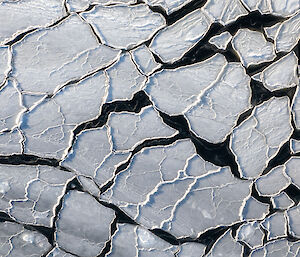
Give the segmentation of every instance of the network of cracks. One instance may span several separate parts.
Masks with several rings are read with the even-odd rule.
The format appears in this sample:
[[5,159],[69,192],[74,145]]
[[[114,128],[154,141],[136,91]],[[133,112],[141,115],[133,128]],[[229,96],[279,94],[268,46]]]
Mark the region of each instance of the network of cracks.
[[244,257],[300,257],[300,105],[299,74],[300,0],[93,0],[0,0],[0,256],[91,257],[148,257],[152,256],[195,257],[205,256]]

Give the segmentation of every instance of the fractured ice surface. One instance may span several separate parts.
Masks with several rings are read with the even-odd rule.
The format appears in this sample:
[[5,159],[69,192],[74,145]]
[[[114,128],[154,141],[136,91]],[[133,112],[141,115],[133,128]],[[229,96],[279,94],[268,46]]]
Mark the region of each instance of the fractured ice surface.
[[22,151],[22,143],[23,139],[22,135],[19,130],[16,129],[10,132],[4,132],[0,133],[0,154],[3,155],[7,155],[21,153]]
[[249,222],[241,225],[237,231],[236,240],[239,241],[243,242],[251,248],[255,248],[263,245],[263,242],[264,234],[258,222],[254,221],[255,222]]
[[242,219],[249,220],[257,220],[264,219],[268,213],[269,211],[269,205],[264,203],[260,202],[253,197],[252,196],[248,198],[243,207],[241,214]]
[[210,43],[216,46],[217,48],[225,50],[229,42],[231,41],[232,37],[230,33],[226,31],[218,35],[214,36],[209,39],[209,43]]
[[143,227],[130,224],[117,224],[117,230],[112,237],[112,246],[110,252],[104,256],[111,257],[123,257],[134,256],[145,257],[149,256],[166,257],[173,257],[178,247],[172,245],[151,233],[151,232],[143,228]]
[[287,210],[286,212],[288,220],[288,229],[290,234],[295,237],[299,239],[300,237],[300,206],[298,203],[298,206],[293,207]]
[[133,59],[133,60],[136,64],[141,72],[146,75],[150,75],[157,69],[161,67],[161,64],[157,63],[154,58],[151,52],[147,46],[145,45],[141,45],[141,46],[132,50],[131,52]]
[[285,192],[281,192],[281,193],[271,198],[271,201],[274,208],[279,209],[283,209],[281,210],[287,209],[294,205],[294,204],[293,200],[289,198],[289,197]]
[[259,63],[271,61],[276,57],[274,49],[274,45],[266,40],[261,32],[255,31],[248,29],[241,29],[233,36],[232,43],[233,47],[236,51],[240,57],[242,64],[247,67],[251,65],[259,64]]
[[295,125],[297,129],[300,129],[300,92],[299,88],[298,88],[295,94],[294,99],[292,106],[292,109],[294,117]]
[[9,222],[0,222],[0,256],[7,256],[16,257],[20,256],[25,257],[39,257],[51,249],[51,246],[46,237],[36,231],[26,229],[20,224]]
[[70,81],[78,79],[89,73],[105,67],[112,63],[120,52],[103,45],[99,45],[95,37],[92,33],[88,25],[83,22],[76,14],[74,14],[55,27],[47,29],[43,29],[31,34],[18,43],[13,46],[14,66],[13,75],[18,81],[22,90],[32,92],[46,93],[50,94],[57,90],[63,85]]
[[242,177],[249,178],[256,178],[267,166],[268,161],[275,155],[280,147],[288,140],[292,133],[292,129],[289,104],[289,100],[288,97],[274,98],[274,97],[269,100],[256,107],[253,111],[251,116],[234,129],[231,137],[230,146],[233,152],[236,156],[236,160]]
[[296,153],[300,151],[300,141],[293,139],[291,139],[290,142],[290,148],[292,152],[292,153]]
[[[71,139],[71,133],[76,125],[96,117],[100,112],[100,108],[105,100],[107,88],[106,83],[106,77],[103,72],[99,72],[94,75],[74,85],[67,86],[52,98],[47,99],[35,108],[25,114],[24,114],[21,128],[26,138],[25,145],[25,152],[45,157],[50,157],[60,159],[65,155]],[[43,115],[47,112],[47,116]]]
[[[221,168],[203,160],[200,156],[197,155],[191,142],[187,140],[183,140],[166,147],[154,147],[146,149],[135,155],[129,167],[124,171],[117,175],[113,187],[100,196],[102,199],[107,200],[118,206],[139,223],[149,228],[161,227],[177,237],[186,237],[184,236],[197,237],[200,233],[217,226],[230,224],[240,220],[239,211],[243,204],[245,198],[249,196],[250,192],[251,181],[244,181],[234,178],[229,169],[230,168]],[[237,193],[233,195],[230,193],[233,189]],[[198,199],[204,199],[199,202]]]
[[113,210],[105,207],[95,200],[93,197],[86,193],[75,191],[71,191],[65,195],[62,205],[62,208],[58,216],[58,219],[56,223],[56,229],[55,238],[59,247],[73,254],[85,257],[97,256],[101,252],[105,245],[105,242],[109,240],[110,234],[110,227],[115,217],[115,214]]
[[161,58],[163,62],[173,62],[179,59],[201,39],[205,35],[209,28],[211,24],[210,20],[205,13],[198,9],[197,9],[176,22],[160,31],[153,39],[150,45],[150,50],[157,54]]
[[264,70],[262,71],[261,76],[262,81],[265,87],[271,91],[280,89],[294,86],[299,85],[299,80],[297,72],[297,69],[298,59],[294,52],[290,52],[290,53],[277,61],[273,63]]
[[262,222],[261,223],[263,227],[267,230],[267,240],[270,240],[278,238],[287,236],[286,225],[286,219],[285,214],[281,212],[277,212],[268,217]]
[[0,47],[0,89],[5,80],[11,67],[10,62],[11,56],[10,51],[8,47]]
[[176,257],[183,257],[198,256],[202,256],[204,255],[206,246],[202,244],[198,243],[190,242],[186,243],[182,243],[184,244],[180,245],[180,249]]
[[193,1],[191,0],[145,0],[145,2],[151,6],[160,6],[165,10],[167,14],[170,14],[181,8],[185,5]]
[[50,252],[45,256],[48,257],[71,257],[76,256],[69,253],[64,252],[64,251],[57,247],[54,248],[50,251],[52,252]]
[[223,25],[226,25],[236,20],[240,17],[248,14],[247,10],[245,9],[239,0],[222,0],[218,1],[212,0],[208,0],[204,6],[203,9],[211,18],[214,21],[218,22]]
[[286,169],[286,173],[291,179],[292,183],[300,189],[300,179],[299,172],[300,158],[298,157],[292,157],[285,163]]
[[104,6],[97,6],[89,12],[83,13],[81,14],[94,28],[101,40],[101,42],[113,47],[121,49],[128,49],[140,44],[145,41],[149,40],[155,33],[166,25],[165,21],[162,15],[157,13],[152,12],[148,6],[143,4],[142,4],[132,6],[120,5],[106,7]]
[[108,91],[107,102],[111,101],[120,100],[126,100],[131,99],[134,93],[142,89],[146,81],[146,77],[141,74],[132,61],[129,52],[124,55],[120,55],[118,62],[106,70],[108,78],[109,87]]
[[4,2],[0,2],[0,45],[4,44],[11,40],[15,37],[23,32],[27,31],[34,28],[39,28],[47,26],[63,17],[64,13],[63,6],[63,1],[53,0],[25,0],[27,1]]
[[264,30],[267,36],[268,37],[274,40],[277,32],[281,24],[280,22],[278,23],[277,23],[274,25],[269,27],[265,27]]
[[58,205],[60,198],[63,196],[67,182],[74,176],[72,173],[66,172],[53,167],[41,166],[28,166],[24,165],[16,166],[2,164],[0,167],[0,211],[7,213],[18,221],[32,224],[36,224],[51,227],[53,219],[55,215],[55,206]]

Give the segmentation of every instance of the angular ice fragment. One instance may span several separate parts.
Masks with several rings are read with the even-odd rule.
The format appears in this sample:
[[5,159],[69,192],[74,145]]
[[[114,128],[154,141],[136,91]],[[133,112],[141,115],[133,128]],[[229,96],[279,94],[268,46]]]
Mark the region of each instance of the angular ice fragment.
[[214,36],[209,39],[209,43],[213,44],[214,45],[218,48],[224,50],[226,49],[228,44],[231,40],[232,38],[231,34],[227,31],[224,32],[218,35]]
[[178,247],[172,245],[153,234],[149,231],[139,226],[134,225],[124,223],[126,224],[117,224],[117,230],[112,238],[112,244],[111,251],[105,256],[110,257],[117,257],[140,256],[146,256],[173,257],[175,253],[178,249]]
[[[10,64],[11,54],[8,47],[0,47],[0,89],[5,80],[11,67],[10,67],[11,65]],[[0,5],[0,11],[1,9],[1,3]],[[1,20],[1,15],[0,18]],[[1,32],[1,27],[0,30]],[[0,12],[1,14],[1,10]]]
[[286,211],[287,216],[288,220],[288,227],[289,233],[293,236],[297,238],[300,238],[300,205],[293,207]]
[[6,222],[0,222],[0,256],[8,256],[37,257],[42,256],[50,250],[51,246],[46,237],[36,231],[32,230],[28,230],[24,228],[21,224],[13,223],[5,221]]
[[124,151],[133,150],[138,144],[147,139],[150,139],[164,137],[170,137],[176,133],[176,130],[166,125],[163,121],[158,112],[151,106],[143,108],[139,113],[111,113],[108,120],[107,124],[111,129],[111,138],[114,150],[119,151]]
[[280,209],[282,210],[287,209],[294,205],[294,204],[293,200],[289,198],[289,197],[285,192],[281,192],[280,194],[271,198],[271,200],[272,204],[275,209]]
[[233,129],[237,122],[240,115],[251,107],[250,99],[251,95],[250,83],[250,79],[241,64],[235,63],[228,63],[219,76],[216,82],[202,94],[199,97],[197,102],[187,110],[185,114],[190,124],[192,130],[200,137],[212,143],[218,143],[224,141],[228,135]]
[[295,153],[300,152],[300,141],[293,139],[291,139],[290,142],[290,148],[292,153]]
[[279,30],[281,23],[279,23],[281,22],[277,23],[274,25],[270,27],[264,27],[264,30],[268,38],[270,38],[274,40],[278,30]]
[[286,226],[287,228],[286,222],[286,218],[283,212],[277,212],[268,217],[262,222],[261,223],[265,230],[266,228],[267,232],[267,240],[270,240],[278,238],[287,236],[287,231]]
[[285,164],[286,168],[286,173],[291,179],[292,183],[300,189],[300,179],[299,172],[300,158],[295,156],[295,157],[290,158]]
[[209,253],[208,255],[207,253],[207,257],[214,257],[225,256],[238,257],[242,257],[243,255],[243,249],[242,245],[235,241],[231,234],[231,230],[228,230],[225,234],[220,237],[213,246]]
[[298,60],[298,59],[294,52],[291,52],[285,56],[277,61],[273,63],[264,70],[262,71],[261,76],[262,81],[265,87],[271,91],[299,85],[299,80],[297,72]]
[[124,49],[128,49],[140,44],[145,41],[149,40],[155,33],[166,25],[166,23],[162,15],[157,13],[152,12],[148,6],[144,4],[139,4],[134,6],[118,5],[104,7],[106,6],[97,6],[89,12],[83,13],[81,14],[94,28],[101,40],[101,42],[115,48]]
[[255,248],[263,245],[264,234],[258,222],[254,221],[255,222],[249,222],[241,225],[237,231],[236,240],[239,241],[243,242],[251,248]]
[[108,91],[107,102],[111,101],[120,100],[127,100],[131,99],[134,93],[142,89],[146,81],[146,77],[141,74],[138,70],[133,62],[129,53],[120,56],[118,62],[106,70],[108,77],[109,88]]
[[22,143],[23,139],[22,135],[20,131],[16,129],[11,132],[4,132],[0,133],[0,154],[3,155],[20,154],[22,151]]
[[217,1],[213,0],[208,0],[204,6],[203,9],[211,18],[213,21],[221,23],[222,25],[226,25],[236,20],[240,17],[248,14],[247,10],[245,9],[239,0],[221,0]]
[[30,109],[34,108],[37,105],[41,102],[46,98],[46,94],[29,94],[22,92],[23,105],[27,108]]
[[172,70],[163,70],[151,76],[146,86],[146,90],[150,95],[157,108],[171,115],[177,115],[181,114],[196,101],[199,95],[204,93],[206,89],[210,87],[213,82],[216,81],[219,75],[226,66],[227,62],[224,56],[220,54],[217,54],[212,57],[202,62],[182,67]]
[[293,130],[291,122],[289,103],[289,97],[284,97],[276,98],[274,97],[269,100],[256,107],[253,111],[251,116],[234,129],[231,137],[230,146],[234,154],[235,154],[241,176],[247,178],[256,178],[267,166],[268,161],[276,154],[281,146],[288,140],[291,135]]
[[64,13],[63,5],[63,1],[51,0],[43,1],[45,0],[28,0],[24,1],[4,2],[0,3],[0,45],[4,44],[8,42],[21,33],[29,30],[35,28],[39,28],[47,26],[63,17]]
[[187,4],[193,0],[146,0],[145,2],[151,6],[160,6],[165,10],[168,15],[180,9]]
[[167,27],[158,33],[153,39],[150,45],[150,50],[157,54],[161,58],[163,62],[173,62],[179,59],[201,39],[205,35],[209,28],[211,24],[211,22],[207,15],[199,9],[198,9],[185,16],[173,24]]
[[255,220],[264,219],[269,212],[269,205],[264,203],[260,202],[251,196],[247,201],[246,201],[241,213],[242,219],[247,220]]
[[300,1],[298,0],[285,0],[277,1],[271,0],[273,1],[269,1],[270,7],[270,12],[274,15],[276,15],[286,17],[292,15],[296,12],[300,10]]
[[105,100],[106,92],[106,78],[103,72],[99,72],[94,75],[74,85],[66,87],[52,98],[46,100],[35,108],[28,112],[23,116],[23,120],[21,127],[26,139],[25,144],[25,153],[35,154],[40,156],[61,159],[66,153],[67,149],[71,143],[71,133],[75,126],[83,122],[96,117],[100,112],[100,108]]
[[64,251],[57,247],[54,248],[50,251],[52,252],[50,252],[45,256],[48,257],[73,257],[76,256],[69,253],[64,252]]
[[155,70],[161,67],[161,64],[157,63],[154,58],[151,52],[147,46],[145,45],[143,45],[131,51],[131,52],[133,59],[134,63],[135,62],[139,69],[144,75],[148,76],[152,74]]
[[101,193],[99,188],[95,183],[93,179],[92,179],[81,175],[77,177],[78,180],[84,189],[92,195],[99,198]]
[[19,43],[13,46],[14,63],[13,76],[17,79],[20,86],[24,91],[39,93],[46,93],[51,94],[68,82],[77,80],[88,74],[105,67],[112,63],[120,52],[103,45],[99,45],[95,37],[92,33],[89,26],[85,23],[75,14],[65,20],[57,26],[35,32],[31,34]]
[[52,221],[55,215],[55,207],[58,203],[64,192],[67,182],[75,176],[71,173],[60,170],[53,167],[35,166],[28,166],[22,165],[18,166],[6,165],[0,165],[0,210],[7,213],[18,221],[23,222],[50,227],[52,226]]
[[185,243],[181,244],[180,249],[181,250],[177,253],[177,257],[182,257],[199,256],[204,256],[206,247],[205,245],[198,243],[190,242]]
[[251,65],[254,65],[273,60],[276,57],[273,44],[267,41],[266,40],[261,32],[249,30],[250,29],[239,29],[237,33],[233,36],[232,43],[234,49],[238,54],[240,58],[243,65],[247,67]]
[[58,246],[70,253],[84,257],[90,257],[98,255],[105,246],[105,242],[109,240],[110,232],[110,227],[115,217],[114,211],[103,206],[93,198],[93,197],[86,193],[75,191],[70,191],[65,197],[62,204],[62,208],[58,216],[58,219],[56,223],[56,229],[55,236]]
[[292,105],[292,109],[296,128],[299,129],[300,129],[300,91],[298,87],[297,90],[294,96],[293,104]]
[[265,196],[274,196],[278,194],[287,187],[288,187],[291,182],[290,178],[285,174],[285,167],[286,166],[282,165],[272,169],[268,174],[259,177],[255,182],[255,186],[259,194]]
[[22,104],[21,94],[17,87],[16,82],[11,80],[8,80],[2,88],[0,88],[0,131],[11,130],[18,126],[20,122],[19,120],[21,115],[25,110],[25,108]]
[[275,44],[276,52],[283,52],[281,51],[287,52],[291,51],[295,45],[296,45],[299,40],[300,34],[300,12],[299,10],[296,14],[287,20],[283,22],[278,31],[275,38]]

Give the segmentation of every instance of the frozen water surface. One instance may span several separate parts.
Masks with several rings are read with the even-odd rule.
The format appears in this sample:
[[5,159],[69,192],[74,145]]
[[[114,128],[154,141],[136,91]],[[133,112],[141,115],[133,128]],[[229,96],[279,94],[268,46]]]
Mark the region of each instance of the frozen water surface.
[[295,237],[298,238],[300,237],[300,205],[293,207],[286,211],[287,216],[288,220],[288,229],[290,234]]
[[23,139],[22,135],[18,129],[16,129],[10,132],[4,132],[0,133],[0,154],[3,155],[20,154],[22,151],[22,143]]
[[264,30],[268,38],[270,38],[274,40],[276,36],[276,34],[280,27],[281,23],[277,23],[274,25],[269,27],[265,27]]
[[264,234],[258,222],[254,221],[255,222],[249,222],[242,225],[241,225],[237,231],[236,240],[244,243],[253,249],[263,245]]
[[185,5],[193,1],[191,0],[146,0],[145,2],[151,6],[159,6],[163,8],[166,12],[168,14],[170,14],[176,11],[181,8]]
[[229,42],[231,41],[232,37],[230,33],[226,31],[227,32],[224,32],[219,35],[214,36],[210,38],[209,43],[210,43],[216,46],[217,48],[225,50]]
[[299,152],[300,150],[300,141],[293,139],[291,139],[290,142],[290,148],[293,153]]
[[277,212],[268,217],[261,223],[263,227],[267,230],[267,239],[268,241],[274,239],[287,236],[287,232],[286,217],[284,213]]
[[274,208],[279,209],[287,209],[294,205],[294,203],[285,192],[281,192],[281,193],[277,195],[272,198],[271,199],[272,204]]
[[11,62],[11,54],[8,47],[0,47],[0,88],[1,88],[3,83],[4,83],[9,71],[11,67],[10,60]]

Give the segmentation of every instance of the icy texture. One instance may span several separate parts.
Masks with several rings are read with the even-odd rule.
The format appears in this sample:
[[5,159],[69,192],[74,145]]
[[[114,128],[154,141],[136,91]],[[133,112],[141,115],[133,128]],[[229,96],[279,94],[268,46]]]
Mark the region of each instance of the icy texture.
[[286,212],[288,219],[288,227],[289,233],[293,236],[297,238],[300,238],[300,205],[293,207],[286,211]]
[[39,92],[51,94],[56,91],[69,81],[77,80],[87,74],[110,65],[115,59],[119,52],[103,45],[99,45],[95,37],[91,32],[89,26],[82,21],[77,15],[73,15],[57,26],[45,30],[41,30],[34,33],[27,37],[13,48],[14,62],[13,76],[16,77],[22,90],[32,92]]
[[249,220],[257,220],[264,219],[268,213],[269,211],[269,205],[264,203],[260,202],[251,196],[246,202],[241,213],[242,219]]
[[[60,159],[66,154],[66,151],[70,143],[72,132],[76,125],[96,117],[99,114],[101,105],[105,101],[106,93],[106,77],[103,72],[99,72],[94,75],[76,84],[66,87],[52,98],[46,100],[35,108],[25,114],[23,120],[21,127],[26,137],[25,146],[25,152],[45,157],[50,157]],[[43,115],[47,112],[47,116]]]
[[179,59],[201,39],[205,35],[209,28],[211,24],[210,20],[205,13],[198,9],[187,15],[170,26],[167,27],[161,31],[155,36],[150,45],[150,50],[157,54],[161,58],[163,62],[173,62]]
[[268,38],[270,38],[274,40],[276,36],[277,31],[278,31],[281,24],[280,22],[278,23],[277,23],[274,25],[270,27],[265,27],[264,30]]
[[19,130],[16,129],[11,132],[6,132],[0,133],[0,154],[3,155],[20,154],[22,151],[22,143],[23,139],[22,135]]
[[74,175],[71,173],[63,171],[53,167],[37,166],[28,166],[22,165],[18,166],[6,165],[0,165],[0,211],[7,213],[18,221],[26,223],[41,225],[51,227],[55,213],[55,208],[59,203],[60,198],[63,196],[67,182],[72,179]]
[[106,7],[102,6],[97,6],[89,12],[80,14],[93,26],[101,41],[101,42],[113,47],[121,49],[128,49],[140,44],[145,41],[149,40],[159,30],[165,26],[165,21],[162,15],[152,12],[147,5],[141,4],[133,6],[119,5]]
[[[0,89],[7,76],[10,69],[10,63],[11,59],[10,52],[8,47],[0,47]],[[1,8],[1,3],[0,6]],[[1,27],[0,29],[1,31]]]
[[280,51],[288,52],[292,50],[299,40],[300,34],[300,11],[298,11],[298,13],[293,16],[289,19],[283,22],[278,31],[275,38],[275,47],[277,52],[282,52]]
[[133,50],[132,49],[131,55],[132,53],[133,60],[136,64],[140,71],[144,74],[148,76],[150,75],[156,70],[161,67],[161,64],[157,63],[154,58],[151,52],[147,46],[145,45],[143,45],[139,47]]
[[248,14],[247,10],[245,9],[239,0],[221,0],[217,1],[213,0],[208,0],[204,6],[203,9],[210,17],[212,20],[221,23],[222,25],[226,25],[236,20],[240,17]]
[[109,88],[108,94],[107,101],[123,100],[127,100],[132,98],[134,92],[141,90],[144,85],[146,81],[146,77],[141,74],[138,70],[133,62],[129,53],[120,56],[118,62],[108,69],[106,70],[108,78]]
[[193,0],[146,0],[145,2],[151,6],[159,6],[163,8],[166,12],[168,14],[170,14],[176,11],[181,8],[185,5],[192,1]]
[[259,32],[247,29],[241,29],[233,36],[232,43],[233,47],[240,57],[242,64],[247,67],[251,65],[254,65],[273,60],[276,57],[273,44],[269,42],[265,39],[263,34]]
[[45,256],[48,257],[72,257],[76,256],[65,252],[59,248],[57,247],[54,248],[50,251],[52,252],[50,252]]
[[198,243],[190,242],[186,243],[185,243],[180,246],[180,251],[178,252],[176,257],[183,257],[198,256],[202,256],[204,255],[206,246],[202,244]]
[[294,205],[294,202],[288,196],[285,192],[283,192],[272,198],[271,199],[272,204],[274,208],[279,209],[287,209]]
[[51,0],[43,1],[45,0],[25,0],[27,1],[4,2],[0,3],[0,45],[4,44],[11,40],[15,37],[23,32],[27,31],[34,28],[39,28],[44,27],[51,24],[60,19],[64,15],[63,6],[63,1]]
[[39,257],[51,249],[51,245],[50,244],[45,236],[35,231],[26,229],[20,224],[8,222],[0,222],[0,255],[3,256],[20,257],[18,256],[27,257]]
[[261,78],[263,83],[265,87],[271,91],[280,89],[294,86],[299,85],[299,80],[297,72],[297,69],[298,59],[294,52],[292,52],[277,61],[273,63],[264,70],[261,74]]
[[150,256],[169,257],[173,257],[178,247],[173,246],[160,238],[156,236],[149,231],[139,226],[128,224],[117,224],[117,230],[112,238],[112,247],[110,252],[105,256],[110,257],[118,257],[139,256],[143,257]]
[[272,169],[269,173],[265,175],[258,178],[255,183],[256,188],[259,194],[265,196],[274,196],[278,194],[284,189],[289,186],[291,182],[289,177],[285,174],[285,167],[286,166],[282,165]]
[[243,250],[242,245],[235,241],[236,240],[232,237],[230,229],[225,234],[221,236],[213,246],[210,252],[207,256],[208,257],[228,256],[237,257],[242,257],[243,255]]
[[293,103],[292,108],[293,113],[294,117],[295,125],[297,129],[300,129],[300,92],[299,88],[298,88],[295,94]]
[[254,221],[255,222],[244,223],[246,224],[241,225],[237,231],[236,240],[244,243],[250,247],[251,248],[255,248],[263,245],[263,242],[264,234],[258,222]]
[[251,116],[238,126],[234,130],[231,137],[230,146],[233,152],[236,156],[237,161],[241,175],[246,178],[256,178],[267,166],[268,161],[276,154],[278,150],[289,138],[292,133],[292,129],[289,104],[289,100],[288,97],[274,98],[274,97],[269,100],[256,107],[253,111]]
[[[150,228],[160,227],[169,231],[177,237],[183,237],[185,236],[196,237],[201,233],[217,226],[230,224],[240,220],[239,210],[243,204],[245,198],[249,196],[251,181],[242,181],[233,177],[229,168],[220,168],[205,161],[196,154],[190,141],[184,140],[167,147],[153,147],[149,149],[145,149],[141,152],[135,155],[129,167],[124,171],[118,174],[115,180],[114,186],[100,197],[117,205],[126,212],[140,224]],[[233,196],[229,193],[233,190],[237,193]],[[214,202],[219,202],[216,207]],[[230,208],[230,215],[227,214]],[[198,201],[198,199],[203,199],[203,201]]]
[[284,214],[285,213],[278,212],[268,217],[261,223],[265,230],[266,229],[268,231],[267,235],[267,239],[268,241],[274,239],[287,236],[286,225],[286,218]]
[[300,158],[298,157],[292,157],[285,163],[286,169],[286,173],[291,179],[292,183],[300,189],[300,179],[299,172]]
[[295,153],[300,152],[300,141],[293,139],[291,139],[290,142],[290,148],[292,153]]
[[101,205],[93,197],[88,194],[76,191],[70,191],[65,197],[62,204],[62,208],[59,214],[56,224],[56,230],[55,237],[59,247],[73,254],[79,255],[83,257],[95,256],[99,254],[104,247],[105,243],[110,238],[110,227],[115,217],[114,211]]
[[214,45],[218,48],[224,50],[226,49],[229,42],[231,41],[232,37],[230,33],[226,31],[218,35],[214,36],[209,39],[209,43],[213,44]]

